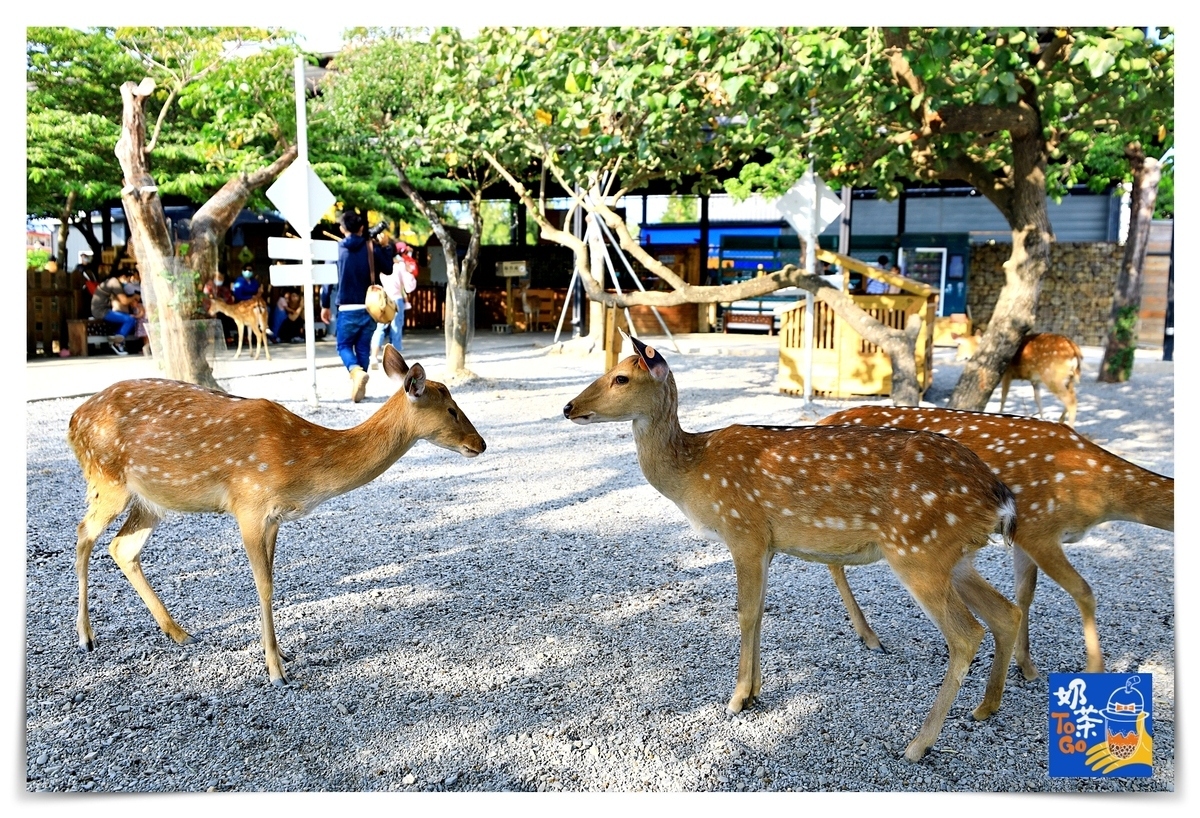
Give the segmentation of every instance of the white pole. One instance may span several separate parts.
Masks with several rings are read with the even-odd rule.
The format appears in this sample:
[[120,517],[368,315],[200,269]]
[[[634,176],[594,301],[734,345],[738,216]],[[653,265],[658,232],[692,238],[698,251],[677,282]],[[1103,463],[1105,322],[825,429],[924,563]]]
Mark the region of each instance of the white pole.
[[[806,405],[811,404],[814,361],[815,327],[815,298],[811,292],[806,292],[806,301],[805,378],[804,396]],[[810,159],[808,174],[812,183],[812,202],[808,235],[806,239],[805,267],[810,276],[815,274],[818,214],[819,199],[813,160]]]
[[[311,235],[302,236],[303,246],[300,262],[308,274],[302,286],[305,321],[305,348],[310,387],[310,404],[315,408],[318,404],[315,359],[315,333],[313,311],[313,287],[312,278],[313,262],[311,254]],[[298,151],[296,163],[304,173],[304,202],[308,201],[307,165],[306,110],[305,58],[297,56],[294,61],[296,108],[297,142]]]

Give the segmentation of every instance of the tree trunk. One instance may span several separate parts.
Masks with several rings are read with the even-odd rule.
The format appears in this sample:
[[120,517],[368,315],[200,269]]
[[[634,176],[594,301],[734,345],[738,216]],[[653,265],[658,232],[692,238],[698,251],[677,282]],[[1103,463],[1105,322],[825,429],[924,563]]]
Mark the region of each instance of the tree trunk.
[[144,105],[148,92],[131,81],[120,86],[123,104],[122,129],[115,151],[123,172],[125,185],[121,194],[129,232],[142,277],[142,296],[147,315],[147,326],[153,338],[154,356],[166,377],[211,388],[219,388],[194,330],[185,321],[193,317],[195,298],[193,291],[198,288],[195,272],[174,256],[169,230],[156,185],[149,171],[149,159],[146,150],[146,125]]
[[447,286],[444,328],[447,374],[452,377],[460,377],[469,374],[465,363],[474,313],[471,307],[475,293],[468,283],[478,261],[482,225],[481,194],[473,190],[468,204],[472,221],[472,226],[468,248],[460,265],[457,244],[438,213],[434,211],[412,184],[402,166],[389,157],[401,188],[430,224],[442,247],[446,262]]
[[92,220],[92,215],[91,211],[85,211],[82,216],[73,218],[71,225],[77,230],[87,243],[92,255],[92,262],[86,267],[94,276],[97,272],[102,255],[102,244],[100,238],[96,234]]
[[77,194],[74,190],[68,194],[67,202],[64,207],[59,221],[58,236],[58,251],[56,257],[58,270],[65,273],[70,272],[67,247],[72,214],[74,210]]
[[1114,383],[1127,381],[1131,375],[1138,338],[1138,325],[1143,283],[1143,271],[1161,171],[1160,163],[1152,157],[1146,157],[1139,143],[1133,143],[1125,148],[1133,174],[1130,224],[1121,268],[1116,282],[1112,314],[1112,321],[1097,381]]
[[445,313],[445,335],[446,369],[451,376],[461,376],[467,372],[465,362],[470,328],[474,316],[471,307],[475,294],[473,288],[459,287],[452,285],[447,285]]
[[200,316],[202,273],[211,276],[216,267],[216,256],[225,232],[253,190],[271,181],[296,158],[297,149],[293,147],[266,169],[231,180],[198,211],[192,228],[199,231],[186,258],[176,258],[162,204],[149,168],[144,105],[148,91],[129,81],[120,87],[123,102],[122,133],[115,150],[123,172],[125,186],[121,194],[129,231],[142,279],[142,293],[156,361],[166,377],[211,388],[219,388],[206,357],[208,345],[208,323],[191,320]]
[[1012,230],[1013,248],[1009,260],[1005,262],[1005,281],[976,355],[967,361],[949,402],[950,408],[978,411],[984,410],[1003,372],[1014,355],[1021,340],[1033,328],[1041,280],[1049,266],[1050,245],[1054,240],[1046,205],[1045,167],[1046,159],[1044,142],[1039,131],[1026,136],[1013,137],[1013,183],[1007,207],[1000,207]]
[[196,272],[200,286],[193,292],[196,310],[200,309],[202,285],[211,280],[218,268],[226,234],[253,193],[273,181],[294,162],[298,155],[298,146],[292,146],[270,165],[251,174],[241,174],[225,183],[192,217],[190,229],[191,236],[187,257],[187,266]]
[[[607,253],[604,241],[599,230],[594,230],[589,244],[589,271],[600,283],[605,290],[608,276],[606,261]],[[587,317],[588,327],[586,338],[592,349],[599,349],[603,347],[604,337],[604,305],[594,300],[589,300]]]

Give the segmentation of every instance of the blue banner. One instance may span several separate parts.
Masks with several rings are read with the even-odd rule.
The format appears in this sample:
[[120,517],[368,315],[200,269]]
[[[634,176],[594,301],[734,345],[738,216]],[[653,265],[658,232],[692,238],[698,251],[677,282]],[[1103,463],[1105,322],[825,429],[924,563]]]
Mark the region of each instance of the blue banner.
[[1068,674],[1056,673],[1049,676],[1048,729],[1049,727],[1049,777],[1150,777],[1153,773],[1153,755],[1152,676],[1148,673],[1086,673]]

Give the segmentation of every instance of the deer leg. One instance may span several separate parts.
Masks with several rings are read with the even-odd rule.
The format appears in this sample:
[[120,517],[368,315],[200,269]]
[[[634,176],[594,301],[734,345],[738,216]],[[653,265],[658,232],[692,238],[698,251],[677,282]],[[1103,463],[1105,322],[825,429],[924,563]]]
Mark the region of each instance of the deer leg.
[[234,358],[239,358],[242,349],[244,331],[245,331],[244,325],[239,322],[235,322],[237,329],[237,336],[238,340],[237,347]]
[[842,599],[854,629],[869,649],[874,650],[885,651],[878,637],[868,623],[849,586],[843,565],[828,564],[828,568],[834,583]]
[[279,525],[278,521],[251,520],[239,516],[238,520],[260,601],[261,639],[269,675],[273,685],[282,686],[289,682],[282,665],[283,658],[277,642],[272,610],[273,582],[273,565],[276,541]]
[[126,521],[109,546],[109,553],[140,597],[163,632],[178,644],[190,644],[197,641],[176,623],[146,579],[140,561],[140,554],[154,527],[162,519],[135,502]]
[[1007,371],[1001,378],[1001,396],[999,408],[999,412],[1003,412],[1012,377]]
[[1043,408],[1040,399],[1038,384],[1036,380],[1031,380],[1031,384],[1034,398],[1037,409],[1037,415],[1039,419],[1043,419]]
[[125,509],[129,501],[129,495],[122,485],[116,483],[89,481],[89,507],[77,529],[76,568],[78,583],[77,634],[80,650],[92,651],[96,644],[95,634],[90,624],[88,604],[88,573],[89,561],[96,540],[104,531]]
[[995,652],[983,700],[973,713],[975,720],[984,720],[999,709],[1010,662],[1022,618],[1021,610],[1002,595],[979,575],[969,555],[954,568],[952,579],[954,586],[973,613],[984,621],[992,632],[995,644]]
[[1018,632],[1015,653],[1016,662],[1027,680],[1038,679],[1039,673],[1030,653],[1029,620],[1029,611],[1035,595],[1038,570],[1037,565],[1022,548],[1014,544],[1013,549],[1014,588],[1016,603],[1022,613],[1021,625]]
[[1072,380],[1068,378],[1067,382],[1056,392],[1056,396],[1064,403],[1064,410],[1059,419],[1059,423],[1065,422],[1073,428],[1076,414],[1077,402],[1075,390]]
[[728,713],[735,714],[751,704],[761,689],[760,642],[761,628],[765,599],[766,576],[770,558],[769,551],[764,547],[759,549],[749,548],[732,550],[736,574],[740,636],[739,668],[735,690],[726,708]]
[[1039,568],[1073,598],[1080,612],[1087,656],[1086,672],[1093,673],[1104,672],[1104,659],[1097,628],[1095,595],[1088,583],[1069,562],[1057,538],[1052,536],[1046,538],[1038,547],[1029,549],[1029,554]]
[[891,562],[898,577],[938,627],[947,643],[949,661],[941,686],[933,705],[916,736],[906,748],[905,759],[914,762],[920,760],[937,740],[944,722],[985,633],[984,629],[976,620],[965,603],[952,586],[951,577],[935,569],[935,564],[917,565]]

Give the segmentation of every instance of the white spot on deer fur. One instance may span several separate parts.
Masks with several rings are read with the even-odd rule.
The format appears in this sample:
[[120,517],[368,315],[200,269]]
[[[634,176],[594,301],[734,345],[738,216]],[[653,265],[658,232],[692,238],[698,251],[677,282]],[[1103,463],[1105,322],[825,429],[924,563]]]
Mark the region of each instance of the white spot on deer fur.
[[958,520],[957,516],[952,513],[948,512],[946,516],[947,523],[952,526],[956,524]]
[[740,519],[740,515],[737,509],[731,509],[730,512],[730,516],[731,516],[735,519]]
[[792,510],[788,508],[784,508],[781,512],[782,516],[793,516]]
[[702,473],[702,478],[705,480],[710,480],[710,474],[706,473]]
[[722,477],[720,481],[720,485],[723,487],[727,487],[728,486],[728,482],[726,478]]

